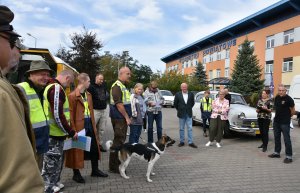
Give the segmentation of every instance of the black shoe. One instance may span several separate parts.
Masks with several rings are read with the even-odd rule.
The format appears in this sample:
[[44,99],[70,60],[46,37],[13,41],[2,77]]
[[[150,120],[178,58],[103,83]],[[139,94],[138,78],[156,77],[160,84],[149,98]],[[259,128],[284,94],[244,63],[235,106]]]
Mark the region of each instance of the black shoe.
[[182,142],[181,141],[178,145],[178,147],[180,147],[184,146],[184,143]]
[[82,178],[81,174],[74,174],[72,179],[76,182],[79,183],[85,183],[85,181],[83,177]]
[[266,152],[267,151],[267,147],[263,147],[262,150],[262,152]]
[[193,143],[189,144],[189,146],[193,148],[197,148],[197,146]]
[[288,164],[292,162],[293,162],[293,160],[289,158],[285,158],[283,162],[284,163]]
[[99,148],[101,152],[106,152],[108,151],[104,149],[102,145],[99,145]]
[[101,170],[97,169],[98,170],[93,170],[91,174],[92,177],[108,177],[108,174],[102,172]]
[[280,158],[280,155],[275,153],[268,155],[268,157],[273,158]]
[[263,144],[259,146],[257,147],[259,148],[263,148]]

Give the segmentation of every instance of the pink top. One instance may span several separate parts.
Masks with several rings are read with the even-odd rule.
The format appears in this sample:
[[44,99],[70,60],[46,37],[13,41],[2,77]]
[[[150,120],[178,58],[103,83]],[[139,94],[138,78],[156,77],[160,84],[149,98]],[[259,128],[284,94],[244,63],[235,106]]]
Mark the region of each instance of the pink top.
[[[229,105],[229,101],[228,100],[224,98],[222,102],[220,102],[219,98],[218,98],[214,100],[212,104],[212,113],[211,118],[217,118],[218,115],[221,115],[221,120],[227,120],[228,118]],[[221,113],[218,112],[221,111]]]

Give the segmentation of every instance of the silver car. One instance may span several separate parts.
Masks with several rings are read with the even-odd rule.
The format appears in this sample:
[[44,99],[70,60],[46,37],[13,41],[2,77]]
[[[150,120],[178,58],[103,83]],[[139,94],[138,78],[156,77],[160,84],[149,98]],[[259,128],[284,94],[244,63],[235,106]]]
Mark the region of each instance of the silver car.
[[[232,131],[244,133],[260,134],[260,132],[258,126],[256,109],[252,107],[248,106],[248,105],[242,95],[237,93],[230,92],[231,96],[231,100],[229,113],[228,117],[229,125],[226,126],[224,130],[224,136],[226,137],[230,136],[231,132]],[[198,92],[195,96],[195,104],[193,108],[193,123],[202,123],[201,113],[200,106],[200,100],[204,95],[204,91],[200,91],[202,92]],[[213,100],[217,97],[218,91],[211,91],[210,94]]]

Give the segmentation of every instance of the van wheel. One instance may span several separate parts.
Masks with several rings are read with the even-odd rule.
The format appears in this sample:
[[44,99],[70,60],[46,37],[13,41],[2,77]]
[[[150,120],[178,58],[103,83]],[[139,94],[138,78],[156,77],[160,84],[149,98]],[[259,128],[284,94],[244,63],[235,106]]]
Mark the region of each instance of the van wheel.
[[232,136],[232,131],[230,129],[230,125],[228,121],[226,121],[226,124],[223,131],[223,136],[224,138],[228,138]]

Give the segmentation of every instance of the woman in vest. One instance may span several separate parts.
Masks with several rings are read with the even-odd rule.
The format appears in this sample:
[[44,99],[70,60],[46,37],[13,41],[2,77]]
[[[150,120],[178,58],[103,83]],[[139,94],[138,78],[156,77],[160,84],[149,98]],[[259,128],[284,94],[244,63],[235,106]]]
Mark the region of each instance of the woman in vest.
[[269,131],[269,127],[272,115],[271,113],[272,111],[273,106],[273,102],[272,99],[269,98],[269,91],[265,90],[263,90],[261,96],[261,100],[260,98],[257,104],[257,111],[256,109],[258,119],[258,123],[261,136],[262,140],[262,145],[257,148],[262,148],[262,151],[265,152],[267,151],[267,147],[269,139],[268,135]]
[[82,73],[78,75],[78,85],[76,89],[71,93],[69,95],[70,116],[71,126],[78,132],[85,129],[86,136],[91,137],[91,143],[90,152],[85,152],[79,149],[71,149],[66,152],[66,159],[65,166],[73,169],[73,180],[79,183],[86,183],[82,176],[79,169],[84,168],[84,158],[90,157],[92,168],[91,176],[98,177],[105,177],[109,176],[98,169],[98,161],[100,157],[99,143],[96,137],[96,127],[94,118],[93,109],[92,98],[90,93],[86,91],[90,84],[90,79],[87,73]]
[[200,99],[200,104],[201,116],[203,123],[203,132],[204,137],[208,137],[207,132],[208,125],[207,124],[207,120],[210,124],[210,118],[212,110],[212,98],[209,97],[210,93],[210,91],[208,90],[204,92],[204,97]]

